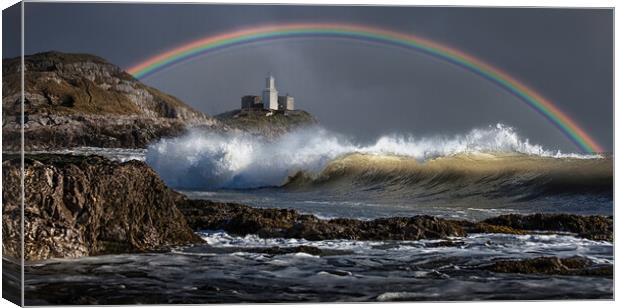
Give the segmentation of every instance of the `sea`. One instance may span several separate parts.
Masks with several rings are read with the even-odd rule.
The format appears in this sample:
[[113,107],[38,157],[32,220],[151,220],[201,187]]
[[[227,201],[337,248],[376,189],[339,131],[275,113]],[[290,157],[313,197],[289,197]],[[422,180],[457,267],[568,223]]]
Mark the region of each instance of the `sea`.
[[[239,132],[213,133],[194,131],[182,137],[162,140],[146,149],[119,149],[77,148],[57,151],[76,155],[97,154],[119,161],[142,160],[149,164],[169,186],[191,198],[240,203],[260,208],[290,208],[326,219],[342,217],[361,219],[402,216],[427,215],[474,221],[509,213],[570,213],[584,215],[613,215],[613,154],[586,155],[549,150],[529,142],[508,126],[499,124],[454,136],[418,138],[407,135],[387,135],[364,145],[319,127],[303,129],[272,139]],[[549,234],[541,232],[526,235],[476,234],[450,239],[455,245],[438,245],[436,240],[404,241],[365,241],[343,240],[313,241],[280,238],[264,239],[254,235],[238,237],[219,230],[199,230],[197,234],[205,240],[204,244],[175,247],[170,252],[110,255],[28,262],[25,271],[26,303],[32,305],[58,304],[213,303],[330,302],[608,299],[613,299],[613,278],[598,277],[496,273],[480,269],[499,260],[514,260],[544,256],[570,257],[581,256],[601,265],[614,263],[612,242],[583,239],[571,234]],[[301,245],[318,247],[326,254],[319,256],[302,253],[274,254],[256,252],[253,248],[296,247]]]

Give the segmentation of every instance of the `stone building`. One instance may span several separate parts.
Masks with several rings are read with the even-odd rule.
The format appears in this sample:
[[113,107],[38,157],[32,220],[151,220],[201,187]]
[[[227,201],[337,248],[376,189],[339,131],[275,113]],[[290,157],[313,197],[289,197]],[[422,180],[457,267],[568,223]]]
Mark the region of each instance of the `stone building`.
[[242,96],[241,109],[246,110],[262,110],[263,108],[262,99],[260,96],[250,95]]
[[282,111],[290,110],[294,110],[294,97],[290,96],[288,94],[284,96],[278,96],[278,110],[284,110]]
[[275,79],[271,74],[266,79],[266,85],[263,91],[262,96],[248,95],[243,96],[241,100],[241,110],[251,111],[252,110],[262,110],[283,112],[295,110],[295,104],[294,97],[289,95],[281,96],[278,95],[278,91],[275,85]]

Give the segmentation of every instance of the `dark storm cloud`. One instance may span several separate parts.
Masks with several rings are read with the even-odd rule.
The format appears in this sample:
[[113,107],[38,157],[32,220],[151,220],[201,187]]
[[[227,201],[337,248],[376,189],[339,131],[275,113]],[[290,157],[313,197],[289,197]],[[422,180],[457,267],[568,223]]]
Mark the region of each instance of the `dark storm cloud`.
[[[503,70],[537,90],[572,116],[607,149],[611,151],[613,128],[613,10],[376,7],[263,6],[102,4],[58,4],[26,3],[26,53],[53,50],[97,54],[125,68],[174,46],[208,35],[259,24],[293,22],[339,22],[365,24],[420,35],[465,51]],[[461,69],[426,56],[395,48],[389,48],[355,42],[324,39],[312,41],[297,40],[258,44],[226,50],[171,68],[144,81],[169,92],[201,110],[213,114],[236,108],[241,95],[260,92],[266,72],[271,71],[276,75],[278,88],[295,96],[299,107],[311,111],[329,128],[365,139],[391,132],[411,133],[415,135],[451,134],[501,122],[513,126],[532,141],[553,148],[573,151],[574,147],[547,121],[513,97],[486,81]],[[18,50],[5,50],[5,57],[18,55]]]

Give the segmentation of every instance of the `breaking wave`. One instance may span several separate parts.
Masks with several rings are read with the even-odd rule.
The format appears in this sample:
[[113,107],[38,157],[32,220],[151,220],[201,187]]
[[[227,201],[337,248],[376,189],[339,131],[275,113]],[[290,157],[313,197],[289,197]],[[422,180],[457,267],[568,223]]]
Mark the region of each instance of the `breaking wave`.
[[359,144],[319,127],[308,128],[292,132],[273,140],[241,132],[219,133],[195,131],[181,137],[163,140],[150,146],[145,159],[171,187],[191,189],[252,188],[271,186],[304,186],[344,179],[349,182],[382,183],[395,182],[408,185],[462,179],[464,184],[493,177],[508,181],[504,176],[514,176],[515,172],[528,175],[524,177],[516,177],[518,181],[532,180],[545,181],[557,176],[558,180],[574,172],[596,182],[602,179],[606,182],[612,175],[611,160],[595,155],[564,154],[558,151],[549,151],[520,137],[513,128],[499,124],[482,129],[474,129],[466,134],[449,137],[420,138],[394,135],[384,136],[370,144]]
[[314,174],[299,172],[289,178],[285,187],[299,189],[320,187],[334,189],[344,192],[349,191],[371,190],[386,196],[391,194],[400,195],[404,190],[409,197],[418,199],[422,198],[449,197],[453,199],[478,196],[496,198],[509,197],[523,201],[545,196],[584,194],[611,198],[613,191],[613,171],[611,159],[591,159],[555,158],[518,154],[482,154],[463,153],[428,160],[423,163],[401,156],[391,156],[360,154],[351,154],[332,160],[321,172]]

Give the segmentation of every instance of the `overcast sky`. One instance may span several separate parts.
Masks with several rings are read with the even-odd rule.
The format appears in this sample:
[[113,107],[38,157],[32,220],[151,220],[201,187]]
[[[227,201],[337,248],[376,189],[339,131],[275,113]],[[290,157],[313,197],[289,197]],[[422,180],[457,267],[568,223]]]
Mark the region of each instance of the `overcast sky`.
[[[303,21],[365,24],[422,36],[457,48],[501,69],[541,93],[565,111],[608,150],[612,150],[613,118],[613,10],[546,9],[294,6],[258,6],[187,4],[64,4],[26,3],[26,54],[52,50],[96,54],[124,68],[183,43],[209,35],[254,25]],[[395,132],[419,136],[463,134],[473,128],[503,123],[514,127],[525,137],[548,148],[575,151],[575,147],[552,125],[517,99],[491,83],[461,68],[409,50],[334,39],[298,39],[247,45],[218,52],[172,67],[142,81],[174,95],[200,110],[212,115],[239,107],[241,95],[261,93],[267,72],[273,71],[279,91],[295,96],[297,107],[313,112],[326,127],[362,139],[371,139],[383,134]],[[19,56],[19,48],[5,44],[11,41],[11,34],[5,31],[3,57]],[[12,19],[5,14],[5,30]]]

